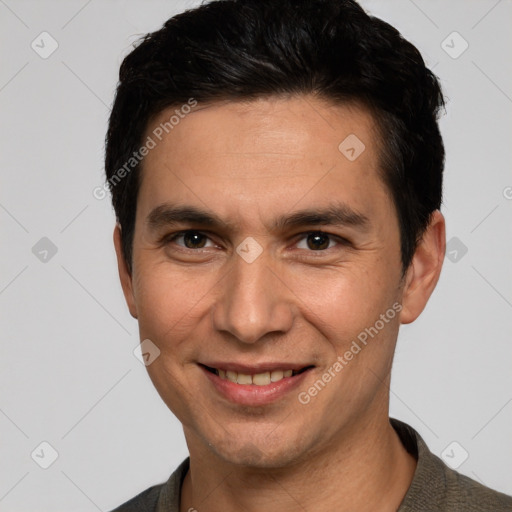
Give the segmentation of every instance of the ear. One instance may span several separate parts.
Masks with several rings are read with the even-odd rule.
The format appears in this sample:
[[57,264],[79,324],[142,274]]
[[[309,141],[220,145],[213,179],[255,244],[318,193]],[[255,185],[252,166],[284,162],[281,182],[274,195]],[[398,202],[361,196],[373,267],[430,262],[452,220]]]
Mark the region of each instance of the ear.
[[432,215],[429,225],[417,247],[411,263],[407,271],[402,299],[402,310],[400,316],[401,323],[405,324],[413,322],[421,313],[425,307],[438,281],[444,260],[446,245],[445,220],[440,211],[436,210]]
[[137,318],[137,312],[136,303],[133,292],[132,277],[125,259],[123,252],[121,238],[121,225],[116,224],[113,235],[114,244],[117,258],[119,276],[125,299],[131,315],[135,318]]

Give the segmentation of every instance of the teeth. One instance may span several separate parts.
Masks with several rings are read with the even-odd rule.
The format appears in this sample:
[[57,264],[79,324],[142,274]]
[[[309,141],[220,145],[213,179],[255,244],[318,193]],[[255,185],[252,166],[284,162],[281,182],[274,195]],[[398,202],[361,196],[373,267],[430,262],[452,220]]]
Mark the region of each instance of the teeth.
[[238,373],[237,383],[240,384],[252,384],[253,380],[251,375],[247,374]]
[[270,372],[263,372],[265,373],[255,374],[252,378],[252,383],[256,385],[266,385],[270,384],[271,380],[271,377]]
[[272,382],[276,382],[282,379],[293,375],[293,370],[275,370],[271,372],[265,372],[251,375],[228,370],[229,371],[218,369],[216,372],[220,378],[229,380],[234,383],[245,385],[253,384],[261,386],[270,384]]
[[231,381],[232,382],[237,383],[237,379],[238,375],[237,372],[229,371],[227,371],[226,374],[227,379]]
[[275,370],[277,371],[272,371],[270,378],[271,382],[275,382],[280,380],[283,378],[284,374],[284,372],[279,370]]

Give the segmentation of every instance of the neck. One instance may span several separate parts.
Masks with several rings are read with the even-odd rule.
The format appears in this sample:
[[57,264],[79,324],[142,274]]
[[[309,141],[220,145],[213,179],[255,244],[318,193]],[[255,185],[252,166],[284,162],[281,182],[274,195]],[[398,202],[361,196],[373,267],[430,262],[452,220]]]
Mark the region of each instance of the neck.
[[382,512],[396,512],[411,483],[417,461],[406,451],[386,414],[373,421],[361,421],[341,432],[334,445],[323,451],[307,457],[306,461],[290,467],[276,469],[239,467],[229,463],[207,450],[193,450],[195,443],[190,445],[190,468],[182,485],[180,512],[195,510],[202,512],[239,511],[293,512],[302,508],[311,512],[330,510],[345,512],[356,510],[361,512],[378,510]]

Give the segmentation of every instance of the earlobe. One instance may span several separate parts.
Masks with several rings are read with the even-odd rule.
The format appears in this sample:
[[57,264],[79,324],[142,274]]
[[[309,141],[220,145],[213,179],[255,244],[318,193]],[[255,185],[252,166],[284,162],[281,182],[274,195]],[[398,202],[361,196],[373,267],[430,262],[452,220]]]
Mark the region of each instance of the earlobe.
[[417,247],[412,261],[407,271],[402,300],[403,307],[400,318],[401,323],[405,324],[413,322],[421,313],[425,307],[438,281],[444,260],[446,246],[445,221],[440,211],[436,210],[432,215],[430,223]]
[[121,226],[116,224],[113,235],[114,244],[117,258],[119,276],[125,299],[131,315],[135,318],[137,318],[137,312],[136,303],[133,290],[132,276],[125,259],[122,247]]

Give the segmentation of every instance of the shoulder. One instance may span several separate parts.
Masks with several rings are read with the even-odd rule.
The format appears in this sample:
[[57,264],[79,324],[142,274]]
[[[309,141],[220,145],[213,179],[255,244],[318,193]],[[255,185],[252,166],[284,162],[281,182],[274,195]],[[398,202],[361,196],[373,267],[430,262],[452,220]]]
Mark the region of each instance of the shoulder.
[[447,466],[441,459],[431,452],[422,438],[411,426],[392,418],[391,423],[397,432],[406,449],[417,458],[417,467],[410,487],[398,511],[401,512],[512,512],[512,497],[499,492],[485,486],[466,476],[461,474]]
[[449,468],[444,464],[444,478],[446,482],[446,502],[447,510],[464,510],[464,512],[481,512],[486,511],[499,512],[512,511],[512,497],[487,487],[476,481]]
[[170,476],[167,482],[153,486],[147,489],[110,512],[162,512],[160,511],[170,512],[179,511],[179,507],[181,488],[184,478],[189,468],[190,459],[187,457]]
[[157,509],[157,505],[160,493],[164,484],[160,484],[151,487],[142,492],[128,501],[114,509],[112,512],[155,512]]

